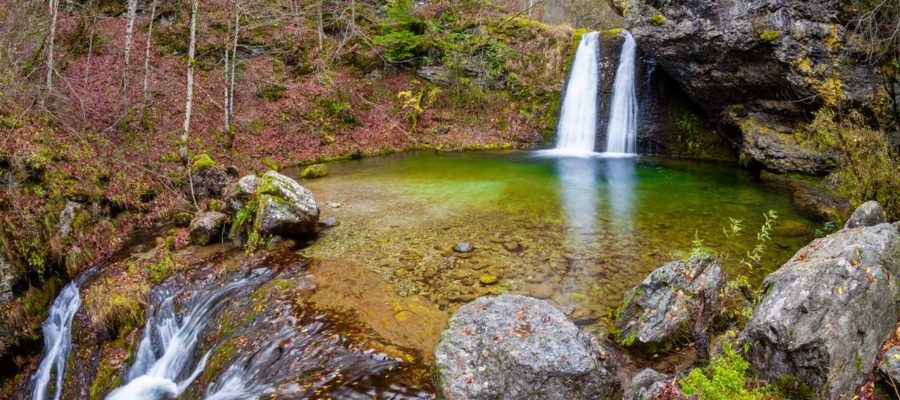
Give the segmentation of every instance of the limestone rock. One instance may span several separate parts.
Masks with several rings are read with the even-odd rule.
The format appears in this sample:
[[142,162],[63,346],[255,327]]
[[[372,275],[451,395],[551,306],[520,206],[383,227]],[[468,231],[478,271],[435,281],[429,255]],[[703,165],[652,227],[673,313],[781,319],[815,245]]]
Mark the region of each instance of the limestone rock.
[[764,378],[775,379],[787,376],[805,385],[821,399],[840,399],[852,397],[871,371],[881,344],[893,334],[898,308],[898,278],[900,271],[900,237],[897,226],[886,223],[869,227],[842,230],[810,243],[779,269],[765,278],[763,285],[765,293],[741,335],[742,341],[748,345],[747,359]]
[[853,228],[873,226],[888,222],[886,214],[877,201],[868,201],[859,206],[853,213],[844,225],[844,228]]
[[616,377],[616,368],[595,338],[582,332],[558,310],[544,301],[517,295],[503,295],[494,297],[482,297],[459,308],[450,320],[435,350],[435,361],[438,389],[446,400],[469,399],[604,399],[617,398],[621,392],[621,386]]
[[319,215],[319,211],[314,198],[311,192],[292,179],[274,171],[270,171],[262,176],[257,189],[258,207],[255,223],[255,227],[261,235],[278,235],[291,238],[300,238],[315,235]]
[[201,214],[190,223],[190,231],[191,243],[202,246],[213,243],[219,242],[225,234],[226,227],[228,220],[228,216],[218,211],[208,211]]
[[699,291],[703,289],[707,309],[716,308],[720,300],[720,292],[727,280],[718,262],[714,258],[694,256],[687,262],[675,261],[667,263],[653,271],[647,278],[625,295],[625,301],[617,315],[615,323],[617,328],[616,338],[620,343],[647,353],[657,353],[670,349],[675,341],[688,334],[693,309],[699,305]]

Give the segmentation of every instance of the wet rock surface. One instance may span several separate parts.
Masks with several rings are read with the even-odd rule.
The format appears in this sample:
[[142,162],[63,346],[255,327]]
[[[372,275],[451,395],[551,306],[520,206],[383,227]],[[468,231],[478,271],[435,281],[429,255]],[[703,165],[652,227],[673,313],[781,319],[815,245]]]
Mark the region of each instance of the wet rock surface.
[[654,354],[668,350],[680,339],[689,333],[689,324],[700,303],[700,294],[702,289],[705,299],[705,307],[709,310],[718,306],[721,291],[727,280],[717,260],[711,257],[694,256],[686,262],[678,261],[670,262],[656,269],[641,283],[626,293],[624,302],[616,316],[616,340],[628,347],[632,347],[641,351]]
[[524,296],[503,295],[494,297],[483,297],[459,308],[450,320],[435,350],[435,366],[439,390],[445,399],[565,399],[582,398],[605,399],[614,398],[622,392],[616,376],[616,368],[610,361],[607,353],[594,338],[581,332],[557,309],[545,302]]
[[871,371],[881,344],[893,334],[897,313],[898,285],[896,279],[900,270],[900,238],[897,226],[885,223],[869,227],[842,230],[809,244],[779,269],[766,278],[763,285],[765,293],[742,334],[742,339],[748,346],[747,359],[764,378],[790,377],[804,384],[821,399],[851,398]]

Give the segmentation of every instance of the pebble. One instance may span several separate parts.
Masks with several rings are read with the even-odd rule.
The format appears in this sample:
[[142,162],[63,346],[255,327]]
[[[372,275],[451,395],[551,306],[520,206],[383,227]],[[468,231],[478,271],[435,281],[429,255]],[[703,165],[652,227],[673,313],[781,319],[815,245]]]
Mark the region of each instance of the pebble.
[[342,203],[336,202],[331,202],[333,203],[329,203],[329,206],[334,209],[337,209],[342,207]]
[[479,277],[479,281],[483,284],[485,285],[489,285],[496,284],[498,281],[498,277],[494,275],[488,275],[483,275]]
[[453,251],[454,251],[458,253],[470,253],[474,251],[474,247],[471,243],[467,242],[460,242],[453,246]]
[[334,217],[329,217],[325,218],[319,222],[319,226],[323,228],[331,228],[335,227],[339,225],[339,221]]

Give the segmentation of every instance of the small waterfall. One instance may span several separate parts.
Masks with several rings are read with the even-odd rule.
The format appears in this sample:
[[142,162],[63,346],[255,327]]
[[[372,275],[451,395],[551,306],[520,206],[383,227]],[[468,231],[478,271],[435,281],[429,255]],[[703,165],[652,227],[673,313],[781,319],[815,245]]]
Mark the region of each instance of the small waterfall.
[[625,40],[622,47],[619,64],[615,76],[610,114],[607,132],[607,140],[606,153],[617,154],[635,154],[638,109],[636,95],[635,96],[636,43],[630,33],[626,31],[622,31]]
[[170,295],[156,307],[151,307],[148,320],[134,361],[125,378],[126,385],[115,390],[108,395],[107,400],[135,400],[173,398],[181,394],[205,367],[210,354],[208,350],[195,364],[193,355],[201,333],[215,318],[218,313],[233,299],[245,294],[260,284],[271,274],[270,270],[264,268],[253,271],[250,277],[231,282],[215,290],[196,294],[183,317],[179,318],[174,303],[175,294]]
[[[54,301],[50,309],[49,316],[42,326],[44,338],[44,351],[40,364],[32,377],[33,387],[32,400],[46,400],[51,389],[53,393],[52,399],[59,400],[61,395],[67,361],[72,346],[71,339],[71,334],[73,319],[81,304],[81,300],[77,282],[73,281],[66,285]],[[54,386],[50,386],[52,378]]]
[[595,139],[597,131],[598,88],[599,76],[599,62],[600,52],[598,32],[591,32],[583,35],[574,58],[562,108],[558,129],[558,140],[556,148],[556,152],[562,153],[583,154],[594,152]]

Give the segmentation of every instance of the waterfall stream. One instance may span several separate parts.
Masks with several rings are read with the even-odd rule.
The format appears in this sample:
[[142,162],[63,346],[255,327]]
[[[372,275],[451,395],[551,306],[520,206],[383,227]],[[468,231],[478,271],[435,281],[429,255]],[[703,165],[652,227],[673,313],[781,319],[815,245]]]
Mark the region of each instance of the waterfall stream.
[[73,281],[66,285],[54,301],[50,309],[49,315],[42,327],[44,338],[44,352],[41,361],[32,378],[34,386],[32,397],[35,400],[47,400],[49,393],[52,388],[54,400],[60,400],[64,375],[69,353],[72,347],[71,338],[72,323],[75,315],[81,304],[81,300],[77,282]]
[[636,43],[629,31],[621,31],[624,38],[619,63],[615,77],[607,134],[606,154],[635,154],[638,106],[635,91]]
[[210,350],[197,360],[193,355],[200,338],[200,334],[215,318],[231,299],[244,295],[266,280],[271,273],[268,269],[262,268],[253,271],[249,277],[233,281],[215,290],[195,294],[187,307],[188,311],[180,319],[174,303],[175,293],[170,294],[158,305],[152,305],[149,313],[149,317],[133,363],[125,378],[126,385],[111,392],[107,399],[114,400],[135,400],[173,398],[182,393],[205,367]]
[[600,49],[598,32],[591,32],[583,35],[574,58],[562,106],[558,130],[558,142],[554,152],[564,154],[590,154],[594,152],[595,139],[597,130],[598,93]]

